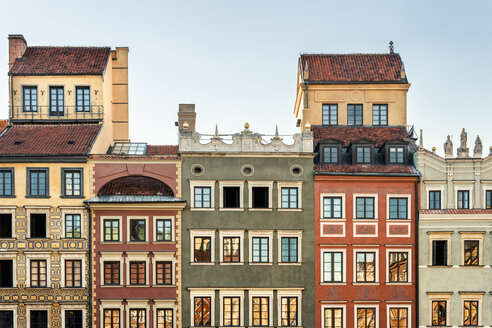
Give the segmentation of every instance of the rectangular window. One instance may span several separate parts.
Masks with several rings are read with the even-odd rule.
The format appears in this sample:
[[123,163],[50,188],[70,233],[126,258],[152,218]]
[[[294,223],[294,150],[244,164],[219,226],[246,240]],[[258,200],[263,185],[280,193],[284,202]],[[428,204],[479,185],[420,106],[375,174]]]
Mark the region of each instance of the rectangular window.
[[336,104],[323,104],[322,107],[322,125],[337,125],[338,123],[338,105]]
[[130,262],[130,285],[145,285],[146,283],[146,262],[142,261],[137,261],[139,262]]
[[12,238],[12,229],[13,225],[12,218],[12,214],[0,214],[0,238]]
[[360,328],[375,328],[376,326],[376,309],[374,308],[357,308],[357,327]]
[[6,288],[13,287],[13,260],[0,260],[0,288]]
[[157,309],[157,328],[174,328],[174,318],[173,309]]
[[445,301],[432,301],[432,326],[446,326],[447,324],[447,302]]
[[281,237],[281,259],[282,263],[297,263],[298,261],[298,238],[296,237]]
[[433,210],[437,209],[441,209],[441,191],[429,191],[429,209]]
[[48,311],[46,310],[30,310],[30,328],[47,328],[48,326]]
[[236,263],[240,262],[240,237],[224,237],[223,240],[223,262],[230,263]]
[[115,219],[105,219],[104,222],[104,241],[118,241],[120,240],[119,235],[119,220]]
[[388,124],[388,105],[384,104],[386,105],[373,105],[373,125],[376,126],[387,126]]
[[82,310],[66,310],[65,313],[65,328],[82,328],[83,326],[83,315]]
[[343,282],[343,252],[323,252],[323,282]]
[[119,328],[123,327],[120,324],[120,310],[118,309],[104,309],[104,328]]
[[50,116],[63,116],[64,114],[64,88],[62,87],[51,87],[49,88],[50,96]]
[[298,297],[281,297],[281,326],[290,327],[298,326],[297,322],[298,322]]
[[81,238],[81,215],[79,214],[66,214],[65,217],[65,237],[68,238]]
[[24,86],[23,89],[23,111],[26,112],[37,112],[38,108],[38,104],[37,87],[35,86]]
[[469,191],[458,191],[458,209],[469,209]]
[[156,240],[159,241],[172,241],[172,220],[168,219],[157,219],[156,222]]
[[298,208],[298,188],[296,187],[282,187],[281,190],[281,207],[284,208]]
[[390,147],[389,150],[389,163],[392,164],[403,164],[404,162],[404,148],[402,147]]
[[201,263],[210,263],[211,261],[211,237],[194,237],[194,262]]
[[252,237],[252,262],[259,263],[269,263],[269,237]]
[[211,208],[211,187],[194,187],[194,207],[197,208]]
[[81,260],[66,260],[65,263],[65,287],[82,287],[82,264]]
[[[485,208],[488,209],[492,209],[492,190],[487,190],[486,193]],[[1,179],[0,182],[1,184]]]
[[223,297],[223,326],[240,326],[240,297]]
[[389,309],[390,319],[390,327],[388,328],[408,328],[408,309],[406,308],[391,308]]
[[119,285],[120,283],[120,262],[116,261],[105,261],[104,264],[104,285]]
[[374,214],[375,206],[375,198],[373,197],[357,197],[356,200],[356,218],[359,219],[374,219],[375,217],[375,212]]
[[28,175],[28,197],[48,197],[49,194],[48,171],[47,169],[27,169]]
[[474,300],[476,301],[465,300],[463,303],[463,325],[466,326],[478,326],[479,301]]
[[47,264],[46,260],[31,260],[30,263],[30,270],[31,268],[30,277],[30,282],[31,286],[29,287],[47,287]]
[[76,111],[79,112],[90,112],[91,108],[90,103],[90,88],[88,87],[83,87],[77,86],[76,89]]
[[389,218],[392,219],[408,219],[408,198],[389,198]]
[[479,240],[465,240],[464,243],[464,265],[467,266],[476,266],[480,265],[479,260]]
[[368,146],[359,146],[354,148],[356,148],[356,164],[371,164],[372,160],[371,162],[372,157],[371,155],[372,151],[372,147]]
[[347,108],[347,125],[358,126],[362,126],[363,124],[363,106],[359,104],[360,105],[348,105]]
[[325,308],[324,311],[324,328],[344,328],[343,325],[343,308]]
[[226,187],[223,187],[222,192],[223,190],[223,208],[240,208],[240,187],[230,186]]
[[30,214],[30,238],[47,238],[46,223],[46,214]]
[[252,187],[252,207],[255,208],[269,208],[269,187]]
[[252,326],[269,326],[269,319],[270,315],[269,310],[269,301],[270,301],[269,297],[252,297]]
[[12,311],[0,311],[0,328],[14,328],[14,312]]
[[194,326],[211,326],[211,320],[212,310],[211,297],[194,297]]
[[408,252],[389,252],[389,282],[408,282]]
[[323,147],[323,163],[328,164],[339,164],[339,147],[327,146],[328,147]]
[[146,239],[146,220],[142,219],[130,219],[130,241],[145,241]]
[[10,197],[14,195],[14,185],[13,180],[14,176],[13,173],[13,169],[9,169],[5,170],[0,170],[0,197]]
[[323,218],[342,218],[342,197],[324,197],[323,200]]
[[156,262],[156,284],[159,285],[172,285],[173,281],[172,280],[172,262],[168,261],[166,262]]
[[132,328],[146,328],[146,310],[144,309],[130,309],[129,318],[129,327]]
[[447,241],[445,240],[433,240],[432,243],[432,265],[435,266],[446,266],[447,264]]
[[62,172],[63,186],[62,191],[64,196],[69,197],[75,197],[83,195],[82,184],[82,169],[77,169],[73,170],[63,169]]
[[356,282],[375,282],[375,269],[376,271],[375,262],[375,252],[356,252],[356,270],[357,268],[356,277]]

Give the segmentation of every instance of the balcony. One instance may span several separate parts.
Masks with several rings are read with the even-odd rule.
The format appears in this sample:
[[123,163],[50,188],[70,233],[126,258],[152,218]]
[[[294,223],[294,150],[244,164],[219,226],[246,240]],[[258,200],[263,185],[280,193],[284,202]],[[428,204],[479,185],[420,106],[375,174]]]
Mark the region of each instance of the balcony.
[[19,106],[15,106],[10,109],[11,113],[11,121],[16,122],[77,122],[81,121],[86,122],[98,122],[103,120],[104,114],[104,109],[102,105],[91,105],[87,106],[65,106],[61,107],[47,106],[33,106],[29,107]]

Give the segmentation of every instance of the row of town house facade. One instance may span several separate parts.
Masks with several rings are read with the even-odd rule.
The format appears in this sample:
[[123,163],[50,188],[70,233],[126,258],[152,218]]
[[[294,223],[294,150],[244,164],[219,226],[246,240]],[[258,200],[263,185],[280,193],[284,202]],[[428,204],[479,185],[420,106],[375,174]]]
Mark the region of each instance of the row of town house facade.
[[478,135],[470,152],[467,133],[463,128],[456,153],[450,136],[444,144],[444,157],[424,148],[423,137],[407,124],[407,93],[410,87],[401,57],[392,50],[385,54],[304,54],[299,57],[294,115],[300,131],[287,140],[276,131],[271,136],[253,132],[248,123],[235,135],[197,133],[195,105],[181,104],[178,111],[178,145],[152,145],[128,140],[128,47],[30,47],[22,35],[9,35],[9,117],[0,124],[0,328],[84,327],[120,328],[242,327],[375,328],[492,326],[492,290],[489,283],[492,264],[492,155],[482,156],[482,144]]

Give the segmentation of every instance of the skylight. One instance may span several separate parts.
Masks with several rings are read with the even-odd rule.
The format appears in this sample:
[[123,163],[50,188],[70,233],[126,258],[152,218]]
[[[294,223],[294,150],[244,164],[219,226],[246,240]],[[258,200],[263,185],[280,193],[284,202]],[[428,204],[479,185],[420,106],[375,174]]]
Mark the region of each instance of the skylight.
[[147,143],[128,143],[116,142],[112,150],[112,154],[116,154],[135,155],[142,155],[146,154],[147,147]]

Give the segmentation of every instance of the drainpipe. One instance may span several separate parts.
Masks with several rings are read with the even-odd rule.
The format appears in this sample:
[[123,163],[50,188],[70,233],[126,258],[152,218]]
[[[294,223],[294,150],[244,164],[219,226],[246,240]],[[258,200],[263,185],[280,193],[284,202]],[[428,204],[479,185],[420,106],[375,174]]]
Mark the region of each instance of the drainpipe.
[[13,77],[11,74],[10,79],[10,83],[11,99],[11,112],[10,119],[12,119],[14,114],[14,106],[13,89]]
[[415,281],[415,294],[416,300],[415,304],[416,322],[413,326],[418,327],[419,325],[419,264],[418,266],[419,260],[419,183],[421,178],[419,176],[417,181],[415,181],[415,239],[415,262],[414,267],[416,268]]
[[93,272],[92,263],[92,230],[93,232],[92,225],[92,214],[90,208],[90,204],[86,203],[85,207],[88,211],[88,221],[89,225],[88,246],[89,251],[88,252],[88,265],[89,271],[88,269],[89,277],[88,285],[89,287],[89,305],[88,318],[89,326],[92,327],[92,313],[93,309],[92,294],[92,270]]

